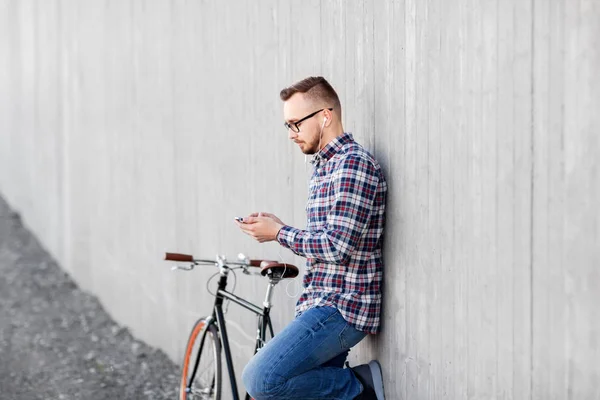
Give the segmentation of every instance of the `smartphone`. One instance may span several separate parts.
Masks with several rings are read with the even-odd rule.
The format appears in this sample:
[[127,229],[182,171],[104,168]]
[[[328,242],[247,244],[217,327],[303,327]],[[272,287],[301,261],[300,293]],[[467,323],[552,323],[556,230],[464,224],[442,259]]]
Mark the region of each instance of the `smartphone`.
[[235,220],[241,223],[244,223],[243,218],[244,217],[234,217]]

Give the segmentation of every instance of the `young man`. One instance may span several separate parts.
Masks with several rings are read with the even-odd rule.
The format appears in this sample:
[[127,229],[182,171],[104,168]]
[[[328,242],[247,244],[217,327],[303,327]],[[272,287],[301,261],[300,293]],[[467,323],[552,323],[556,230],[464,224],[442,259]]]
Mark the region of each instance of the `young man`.
[[364,148],[354,141],[351,133],[345,133],[341,122],[342,108],[336,92],[323,77],[309,77],[281,91],[280,96],[284,103],[284,116],[290,139],[297,143],[303,153],[313,155],[314,170],[310,183],[307,211],[307,229],[303,230],[288,226],[271,213],[254,213],[237,223],[241,230],[260,242],[275,241],[299,255],[308,258],[303,281],[303,292],[296,305],[296,318],[253,357],[242,374],[246,389],[256,400],[271,399],[384,399],[380,364],[375,361],[353,368],[343,368],[349,350],[369,334],[378,333],[380,326],[382,263],[382,241],[385,201],[387,187],[380,166]]

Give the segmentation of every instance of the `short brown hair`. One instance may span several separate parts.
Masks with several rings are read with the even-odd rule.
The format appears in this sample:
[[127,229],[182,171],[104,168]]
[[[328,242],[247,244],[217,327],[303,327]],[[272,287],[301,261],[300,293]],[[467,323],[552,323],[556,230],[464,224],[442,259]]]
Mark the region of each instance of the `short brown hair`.
[[336,92],[326,79],[320,76],[318,77],[308,77],[280,91],[280,97],[282,101],[286,101],[297,93],[304,93],[310,101],[324,102],[326,106],[336,108],[341,115],[341,106],[339,98]]

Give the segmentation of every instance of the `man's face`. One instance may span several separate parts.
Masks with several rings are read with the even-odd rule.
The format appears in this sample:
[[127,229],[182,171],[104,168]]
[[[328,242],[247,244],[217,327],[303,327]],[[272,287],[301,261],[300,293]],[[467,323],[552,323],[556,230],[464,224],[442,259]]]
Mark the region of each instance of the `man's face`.
[[[288,129],[288,137],[296,143],[304,154],[314,154],[318,152],[319,138],[321,131],[321,126],[324,117],[322,112],[299,123],[298,125],[300,132],[294,132],[293,129]],[[307,116],[322,108],[310,101],[306,100],[303,93],[297,93],[284,102],[284,117],[285,121],[291,124]]]

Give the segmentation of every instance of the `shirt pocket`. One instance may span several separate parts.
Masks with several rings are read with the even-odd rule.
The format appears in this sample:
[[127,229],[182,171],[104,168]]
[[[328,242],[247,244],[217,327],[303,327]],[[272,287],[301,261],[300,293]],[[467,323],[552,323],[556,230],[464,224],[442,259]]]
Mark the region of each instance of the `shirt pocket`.
[[329,185],[330,184],[328,176],[314,177],[309,188],[309,195],[306,207],[307,220],[309,228],[317,229],[325,223],[326,216],[329,206],[327,196]]
[[312,224],[316,230],[322,230],[326,224],[327,220],[327,216],[330,211],[333,204],[333,196],[330,192],[331,183],[329,179],[323,179],[316,189],[310,206],[309,212]]

